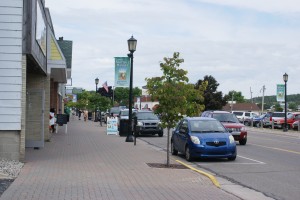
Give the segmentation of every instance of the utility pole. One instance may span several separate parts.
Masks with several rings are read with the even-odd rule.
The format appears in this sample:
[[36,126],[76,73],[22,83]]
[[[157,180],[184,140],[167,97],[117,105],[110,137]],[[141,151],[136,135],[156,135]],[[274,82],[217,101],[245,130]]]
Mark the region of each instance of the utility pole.
[[265,89],[265,85],[263,85],[262,92],[263,92],[262,97],[262,114],[264,110],[264,94],[266,87]]
[[253,103],[252,93],[253,93],[251,89],[251,86],[250,88],[251,99],[251,103]]

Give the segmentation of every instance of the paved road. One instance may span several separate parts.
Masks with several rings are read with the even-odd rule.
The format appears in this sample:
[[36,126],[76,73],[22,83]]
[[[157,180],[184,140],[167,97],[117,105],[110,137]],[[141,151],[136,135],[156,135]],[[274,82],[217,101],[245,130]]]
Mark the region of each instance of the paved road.
[[[300,183],[300,145],[299,132],[291,131],[288,133],[283,133],[279,130],[265,130],[253,128],[249,128],[248,144],[244,146],[237,145],[238,151],[238,157],[233,163],[226,160],[198,160],[192,163],[197,167],[208,171],[214,174],[219,178],[223,178],[239,185],[261,192],[267,196],[278,200],[285,199],[289,200],[299,199],[300,193],[299,187]],[[163,139],[156,137],[146,137],[140,138],[151,144],[162,148],[166,150],[166,134]]]

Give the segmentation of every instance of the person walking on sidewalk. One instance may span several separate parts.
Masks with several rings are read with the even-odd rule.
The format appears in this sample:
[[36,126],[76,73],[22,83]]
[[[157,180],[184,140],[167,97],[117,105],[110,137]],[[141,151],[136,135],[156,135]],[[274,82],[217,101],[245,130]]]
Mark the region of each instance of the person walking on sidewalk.
[[88,111],[86,110],[84,110],[84,115],[83,113],[84,117],[84,121],[87,121],[88,115]]
[[79,108],[78,113],[78,119],[81,120],[81,116],[82,112]]

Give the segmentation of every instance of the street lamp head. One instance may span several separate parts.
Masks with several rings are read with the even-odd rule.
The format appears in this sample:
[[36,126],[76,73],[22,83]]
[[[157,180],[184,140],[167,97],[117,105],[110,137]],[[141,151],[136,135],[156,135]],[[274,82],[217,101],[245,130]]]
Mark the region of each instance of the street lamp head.
[[95,84],[98,85],[99,81],[98,76],[95,80]]
[[288,74],[286,72],[283,76],[284,83],[285,82],[289,81],[288,80]]
[[137,40],[134,38],[133,37],[132,35],[130,39],[128,39],[128,50],[132,53],[136,50]]

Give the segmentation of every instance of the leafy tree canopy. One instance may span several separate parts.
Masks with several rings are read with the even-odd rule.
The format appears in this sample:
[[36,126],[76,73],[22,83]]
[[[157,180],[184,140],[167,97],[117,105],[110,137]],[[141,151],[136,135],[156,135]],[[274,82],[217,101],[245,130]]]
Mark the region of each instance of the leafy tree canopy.
[[245,101],[245,99],[243,95],[242,96],[242,92],[238,92],[233,90],[231,92],[230,90],[228,94],[224,96],[224,99],[226,99],[226,101],[232,101],[232,100],[237,102],[238,103],[244,103]]
[[187,71],[179,68],[180,64],[185,61],[179,57],[179,53],[175,52],[172,58],[164,58],[164,62],[159,65],[163,73],[162,77],[146,78],[148,91],[152,98],[159,100],[159,105],[155,112],[161,116],[162,126],[169,129],[175,126],[178,121],[185,115],[190,116],[199,116],[199,113],[204,109],[203,100],[204,102],[203,93],[208,83],[204,82],[198,89],[195,89],[193,84],[188,84],[189,79],[186,75]]
[[196,84],[195,83],[195,88],[198,89],[204,83],[202,82],[207,82],[207,86],[205,91],[204,92],[204,100],[205,110],[220,110],[226,104],[226,100],[223,96],[222,92],[218,92],[217,89],[219,85],[219,83],[215,80],[216,79],[212,76],[205,75],[203,80],[198,80]]

